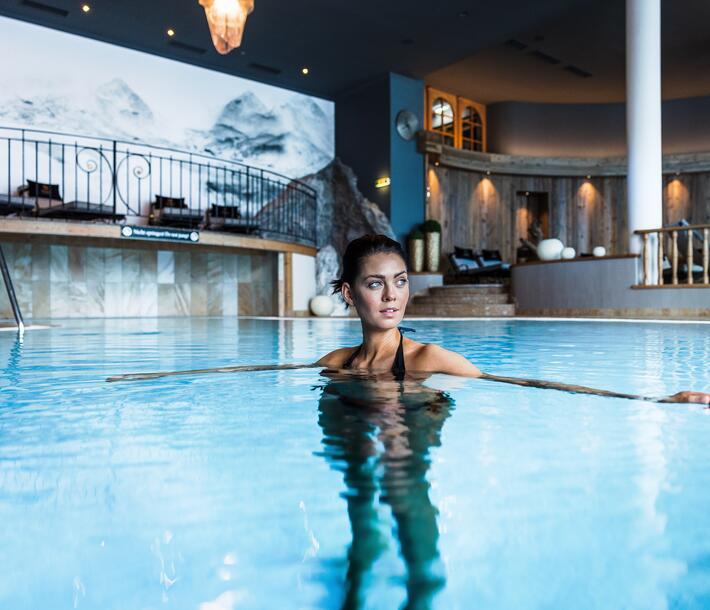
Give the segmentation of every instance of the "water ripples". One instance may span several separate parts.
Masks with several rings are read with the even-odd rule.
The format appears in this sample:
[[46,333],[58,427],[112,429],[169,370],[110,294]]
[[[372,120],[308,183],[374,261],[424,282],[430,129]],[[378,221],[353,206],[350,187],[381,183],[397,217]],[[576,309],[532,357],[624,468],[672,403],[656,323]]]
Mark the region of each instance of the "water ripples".
[[[114,374],[274,362],[310,362],[333,348],[359,343],[359,326],[352,321],[176,320],[85,321],[27,334],[22,345],[0,335],[0,561],[0,607],[148,608],[273,608],[399,607],[407,600],[418,608],[610,608],[702,608],[710,597],[710,520],[704,517],[710,502],[707,444],[710,410],[579,395],[435,375],[420,386],[395,387],[392,382],[323,378],[317,369],[190,376],[112,384],[103,381]],[[660,396],[684,389],[710,390],[710,334],[704,325],[516,322],[512,321],[446,322],[413,321],[417,339],[460,351],[489,373],[550,380]]]

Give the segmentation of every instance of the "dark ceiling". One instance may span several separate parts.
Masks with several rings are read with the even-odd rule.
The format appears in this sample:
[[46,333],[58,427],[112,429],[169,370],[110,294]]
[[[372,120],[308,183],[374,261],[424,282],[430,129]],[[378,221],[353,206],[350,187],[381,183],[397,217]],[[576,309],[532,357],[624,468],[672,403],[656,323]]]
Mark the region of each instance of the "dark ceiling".
[[[455,89],[457,93],[485,103],[507,100],[521,100],[537,102],[597,103],[625,101],[625,63],[626,59],[625,0],[615,0],[576,6],[573,10],[548,21],[541,26],[529,28],[513,37],[519,44],[496,44],[428,74],[426,82],[436,86]],[[661,15],[662,94],[664,99],[685,98],[710,94],[710,37],[707,26],[710,21],[710,3],[706,0],[663,0]]]
[[[81,11],[82,0],[0,0],[0,13],[10,16],[220,71],[331,99],[390,71],[423,79],[428,83],[486,103],[505,100],[552,102],[607,102],[624,100],[625,0],[427,0],[255,0],[255,9],[248,19],[242,47],[223,57],[212,48],[204,13],[197,0],[84,0],[92,6],[88,15]],[[710,41],[706,25],[710,20],[710,0],[664,0],[662,4],[664,98],[710,95]],[[169,26],[177,33],[172,39],[165,34]],[[309,76],[300,74],[303,67],[309,67]]]
[[[332,99],[350,89],[390,71],[421,78],[434,71],[530,29],[546,24],[589,4],[591,0],[509,0],[487,1],[451,0],[428,1],[414,0],[255,0],[255,9],[248,19],[242,47],[226,56],[220,56],[212,47],[203,9],[196,0],[86,0],[92,10],[86,14],[81,11],[81,0],[0,0],[0,12],[9,16],[213,69]],[[171,39],[165,33],[170,26],[177,34]],[[306,65],[311,73],[303,77],[300,69]]]

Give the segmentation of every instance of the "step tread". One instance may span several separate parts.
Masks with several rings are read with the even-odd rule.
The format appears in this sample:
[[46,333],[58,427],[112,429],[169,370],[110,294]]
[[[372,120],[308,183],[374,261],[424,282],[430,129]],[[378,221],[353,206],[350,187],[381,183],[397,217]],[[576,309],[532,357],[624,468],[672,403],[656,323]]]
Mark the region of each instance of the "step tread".
[[428,303],[437,304],[437,303],[454,305],[459,304],[505,304],[509,303],[509,295],[502,293],[495,293],[491,294],[459,295],[435,295],[429,294],[417,295],[412,298],[412,303],[417,304],[423,304]]
[[416,315],[451,316],[457,317],[478,316],[515,316],[515,304],[497,304],[483,305],[457,306],[434,304],[428,305],[416,305],[407,308],[407,314]]
[[499,285],[495,284],[487,285],[462,285],[440,286],[433,286],[428,288],[431,293],[444,294],[458,294],[462,293],[475,294],[506,293],[509,289],[504,285]]

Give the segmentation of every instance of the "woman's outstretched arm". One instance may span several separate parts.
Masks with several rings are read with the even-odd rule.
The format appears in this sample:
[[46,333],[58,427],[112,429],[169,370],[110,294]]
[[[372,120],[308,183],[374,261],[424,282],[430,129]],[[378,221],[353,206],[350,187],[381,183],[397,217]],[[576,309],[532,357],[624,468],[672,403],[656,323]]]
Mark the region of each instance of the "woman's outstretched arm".
[[532,379],[527,379],[494,375],[483,372],[461,355],[433,344],[423,345],[412,364],[419,370],[471,377],[528,387],[532,387],[576,393],[668,403],[690,403],[710,405],[710,394],[702,392],[682,391],[670,396],[659,398],[623,393],[564,383]]
[[701,392],[683,391],[667,397],[659,398],[611,391],[584,386],[539,380],[507,377],[482,373],[479,378],[528,387],[534,387],[546,389],[553,389],[567,392],[596,395],[610,397],[633,399],[664,403],[685,403],[710,404],[710,394]]

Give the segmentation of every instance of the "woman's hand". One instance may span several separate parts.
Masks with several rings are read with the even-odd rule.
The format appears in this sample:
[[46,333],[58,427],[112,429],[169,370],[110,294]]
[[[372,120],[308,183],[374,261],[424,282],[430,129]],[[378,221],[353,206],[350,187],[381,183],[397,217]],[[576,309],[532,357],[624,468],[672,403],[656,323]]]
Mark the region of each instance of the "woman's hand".
[[710,405],[710,394],[702,392],[682,391],[661,400],[660,402],[669,403],[693,403]]

